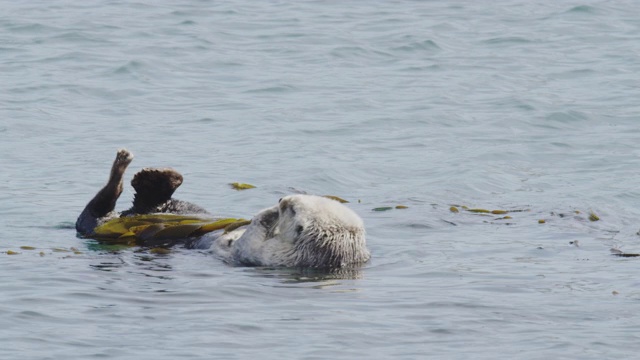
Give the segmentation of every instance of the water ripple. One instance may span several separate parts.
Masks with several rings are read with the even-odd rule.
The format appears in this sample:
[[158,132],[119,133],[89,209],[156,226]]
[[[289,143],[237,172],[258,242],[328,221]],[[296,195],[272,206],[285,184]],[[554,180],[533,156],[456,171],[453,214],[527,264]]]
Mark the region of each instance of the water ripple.
[[[0,20],[0,67],[5,91],[0,96],[0,214],[2,274],[0,358],[60,358],[315,358],[494,358],[498,355],[521,358],[629,358],[638,346],[634,333],[638,301],[637,258],[614,257],[609,249],[638,254],[638,112],[638,4],[634,2],[529,2],[502,0],[495,2],[328,3],[324,2],[98,2],[5,2]],[[108,245],[76,237],[73,220],[108,177],[114,150],[125,146],[135,153],[117,209],[127,208],[132,200],[131,177],[140,167],[173,166],[186,177],[176,195],[223,215],[251,215],[293,192],[339,195],[363,218],[373,259],[362,268],[339,271],[231,267],[208,253],[176,247],[163,256],[144,248]],[[501,215],[450,211],[452,205],[512,211]],[[247,181],[259,186],[247,192],[231,191],[228,182]],[[601,220],[588,220],[590,210]]]

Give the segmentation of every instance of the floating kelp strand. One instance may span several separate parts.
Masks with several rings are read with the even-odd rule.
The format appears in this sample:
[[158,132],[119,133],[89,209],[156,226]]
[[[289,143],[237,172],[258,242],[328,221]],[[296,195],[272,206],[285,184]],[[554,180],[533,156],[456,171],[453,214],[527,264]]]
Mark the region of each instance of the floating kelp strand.
[[[189,237],[197,230],[201,228],[201,224],[186,224],[182,225],[166,226],[164,228],[158,231],[153,234],[153,238],[156,240],[185,239]],[[147,238],[143,240],[148,240]]]
[[202,223],[202,220],[200,219],[189,219],[187,220],[183,220],[178,223],[182,225],[187,224],[193,224]]
[[151,225],[146,227],[137,233],[136,234],[136,239],[144,241],[148,240],[154,237],[155,234],[159,232],[165,228],[165,224],[153,224]]
[[477,208],[474,208],[470,209],[465,209],[468,211],[474,213],[490,213],[490,211],[486,209]]
[[634,253],[626,253],[618,249],[612,248],[610,250],[612,254],[612,255],[622,257],[639,257],[640,255],[640,254]]
[[456,204],[450,206],[449,210],[455,213],[461,211],[458,209],[462,209],[468,212],[479,214],[486,214],[501,215],[510,213],[523,212],[527,212],[531,209],[513,209],[509,210],[501,209],[490,210],[485,208],[470,208],[466,206],[462,205],[454,205]]
[[251,220],[245,220],[241,219],[237,221],[228,225],[224,228],[224,233],[228,233],[237,229],[243,226],[248,225],[251,223]]
[[226,227],[239,221],[247,221],[243,219],[226,218],[228,219],[221,219],[217,221],[201,226],[196,232],[195,230],[194,236],[202,235],[206,233],[226,228]]
[[[196,236],[200,236],[212,231],[223,229],[230,225],[239,221],[247,221],[243,219],[227,218],[214,220],[192,216],[187,216],[171,214],[148,214],[119,218],[111,220],[96,228],[92,238],[99,240],[117,244],[137,245],[149,245],[145,242],[163,242],[163,240],[178,240]],[[239,227],[246,223],[240,223]]]
[[245,190],[249,189],[256,188],[256,186],[250,184],[244,183],[234,182],[229,184],[232,188],[239,191],[241,190]]
[[341,203],[348,203],[350,202],[346,200],[337,196],[331,195],[323,195],[323,197],[337,201]]

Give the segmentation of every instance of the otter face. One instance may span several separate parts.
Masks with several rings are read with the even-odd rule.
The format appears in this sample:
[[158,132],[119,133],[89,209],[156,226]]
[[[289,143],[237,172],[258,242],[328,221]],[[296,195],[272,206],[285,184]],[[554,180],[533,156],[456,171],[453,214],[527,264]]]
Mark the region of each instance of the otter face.
[[341,267],[361,264],[367,261],[370,255],[366,247],[364,226],[360,217],[347,207],[333,200],[322,197],[309,195],[291,195],[281,199],[278,204],[257,214],[242,236],[233,244],[231,252],[233,260],[238,264],[260,266],[312,267],[320,268]]

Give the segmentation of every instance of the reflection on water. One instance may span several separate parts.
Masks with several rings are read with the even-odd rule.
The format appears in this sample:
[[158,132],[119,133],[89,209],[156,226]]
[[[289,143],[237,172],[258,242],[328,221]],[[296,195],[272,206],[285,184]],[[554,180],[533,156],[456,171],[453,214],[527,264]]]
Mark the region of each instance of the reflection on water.
[[304,283],[325,282],[329,280],[352,280],[361,279],[363,275],[361,268],[348,268],[326,269],[292,268],[261,267],[251,268],[247,270],[251,276],[277,279],[286,284]]
[[[169,279],[166,275],[152,274],[156,272],[171,272],[175,270],[172,264],[173,259],[171,253],[165,254],[152,254],[149,249],[145,248],[116,245],[104,245],[90,239],[87,244],[89,249],[97,252],[99,256],[91,258],[99,263],[90,264],[91,268],[101,271],[117,271],[125,268],[129,271],[149,271],[153,273],[145,272],[143,275]],[[255,277],[275,279],[284,284],[323,283],[322,286],[327,286],[339,284],[331,280],[352,280],[363,279],[363,268],[346,268],[324,269],[267,267],[236,267],[250,277]],[[180,261],[186,257],[199,255],[207,257],[212,262],[224,263],[209,253],[191,250],[177,249],[175,254],[180,257]],[[235,268],[227,264],[223,266],[230,268]]]
[[108,272],[117,270],[125,265],[125,264],[124,260],[120,259],[116,259],[120,261],[112,262],[102,260],[97,264],[90,264],[89,266],[94,269],[97,270],[104,271],[108,271]]

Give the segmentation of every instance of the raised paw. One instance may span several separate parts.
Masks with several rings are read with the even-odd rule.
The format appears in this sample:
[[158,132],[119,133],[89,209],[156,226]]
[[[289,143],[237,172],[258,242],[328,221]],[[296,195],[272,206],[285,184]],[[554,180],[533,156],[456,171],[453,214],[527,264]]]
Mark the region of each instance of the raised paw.
[[124,149],[119,149],[116,156],[115,163],[119,165],[129,165],[133,159],[133,154],[127,150],[123,148]]
[[[125,149],[120,149],[117,153],[116,157],[113,163],[111,171],[110,184],[119,184],[125,171],[133,159],[133,154]],[[119,186],[121,187],[121,183]]]

